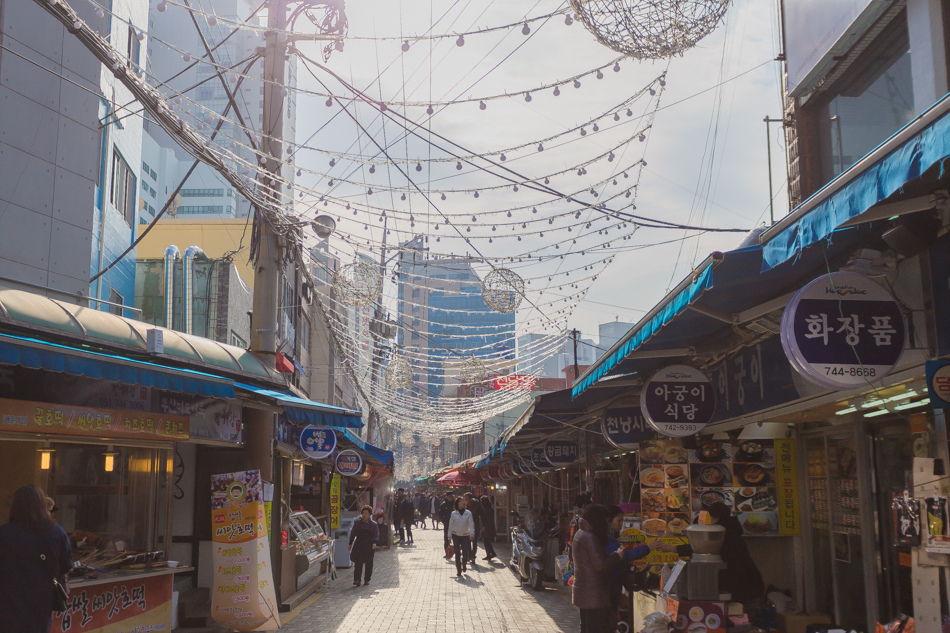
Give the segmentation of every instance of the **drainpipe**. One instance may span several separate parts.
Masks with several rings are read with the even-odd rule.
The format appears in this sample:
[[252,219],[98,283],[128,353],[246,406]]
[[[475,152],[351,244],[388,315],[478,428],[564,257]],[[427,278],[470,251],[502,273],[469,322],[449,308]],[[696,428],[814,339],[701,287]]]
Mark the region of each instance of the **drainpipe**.
[[193,307],[194,277],[193,262],[196,257],[204,261],[210,260],[200,247],[194,245],[187,248],[184,255],[184,282],[183,286],[184,302],[184,331],[189,334],[193,334]]
[[174,267],[175,263],[180,257],[180,252],[177,246],[173,245],[168,245],[165,250],[164,259],[165,264],[164,273],[165,301],[165,328],[173,329],[174,301]]

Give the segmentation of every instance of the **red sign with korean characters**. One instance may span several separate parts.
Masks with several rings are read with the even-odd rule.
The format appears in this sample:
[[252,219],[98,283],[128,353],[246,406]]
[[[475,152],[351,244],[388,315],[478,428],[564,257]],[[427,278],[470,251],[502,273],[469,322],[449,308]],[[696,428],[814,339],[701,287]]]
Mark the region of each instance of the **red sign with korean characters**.
[[107,438],[145,438],[184,441],[189,439],[190,419],[186,416],[152,413],[123,411],[0,398],[0,431],[53,434]]
[[510,375],[506,376],[494,376],[494,390],[534,390],[536,382],[535,376],[529,375]]
[[946,408],[950,407],[950,361],[942,360],[931,360],[926,362],[926,371],[928,387],[928,392],[930,397],[931,405],[936,408]]
[[66,611],[53,613],[51,632],[56,633],[117,633],[127,631],[149,631],[168,630],[171,625],[171,608],[173,577],[170,573],[129,580],[119,580],[86,586],[72,587]]

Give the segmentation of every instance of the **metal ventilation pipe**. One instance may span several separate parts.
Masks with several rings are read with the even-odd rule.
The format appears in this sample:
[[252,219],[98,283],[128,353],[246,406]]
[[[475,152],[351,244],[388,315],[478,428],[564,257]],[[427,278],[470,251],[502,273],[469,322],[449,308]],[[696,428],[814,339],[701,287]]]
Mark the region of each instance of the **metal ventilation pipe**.
[[194,283],[194,271],[193,262],[195,258],[205,261],[210,260],[199,246],[194,245],[189,247],[185,250],[184,261],[184,282],[183,286],[184,302],[184,331],[189,334],[193,334],[193,305]]
[[180,252],[178,247],[174,245],[170,245],[165,248],[164,259],[165,314],[165,328],[173,329],[174,303],[174,271],[175,263],[180,257]]

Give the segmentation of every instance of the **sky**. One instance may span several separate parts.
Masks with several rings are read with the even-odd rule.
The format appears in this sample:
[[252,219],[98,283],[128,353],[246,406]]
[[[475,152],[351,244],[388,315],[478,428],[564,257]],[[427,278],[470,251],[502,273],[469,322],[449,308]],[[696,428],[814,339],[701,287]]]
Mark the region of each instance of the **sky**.
[[[536,0],[430,2],[350,0],[346,7],[350,30],[342,52],[334,51],[323,68],[297,65],[298,86],[306,91],[350,95],[328,71],[432,131],[474,153],[492,152],[558,135],[613,109],[666,72],[666,86],[655,99],[646,94],[633,102],[634,117],[624,127],[582,137],[575,133],[550,141],[543,153],[531,148],[514,153],[505,164],[532,178],[566,169],[614,146],[655,113],[645,141],[627,145],[614,166],[599,161],[580,179],[572,173],[551,179],[562,193],[608,176],[602,171],[643,159],[647,163],[628,170],[637,183],[636,214],[689,225],[747,230],[769,221],[769,185],[765,143],[771,142],[775,218],[787,213],[783,140],[780,125],[773,124],[768,138],[763,117],[781,118],[781,89],[776,1],[735,0],[718,28],[679,58],[654,61],[621,60],[619,73],[606,68],[602,79],[582,77],[580,89],[565,84],[556,98],[551,90],[532,91],[611,62],[620,55],[597,42],[579,21],[566,26],[563,14],[531,23],[528,37],[522,33],[524,19],[549,14],[568,5]],[[614,319],[635,322],[712,251],[733,249],[744,236],[740,233],[698,233],[642,227],[626,240],[611,264],[599,273],[565,322],[595,339],[598,323]],[[500,179],[465,165],[458,171],[453,161],[429,163],[417,173],[412,162],[367,173],[367,165],[328,164],[330,154],[301,150],[296,159],[306,172],[298,180],[302,186],[358,202],[399,209],[398,194],[377,192],[374,199],[338,181],[328,188],[328,177],[384,188],[411,180],[436,201],[441,191],[450,190],[437,213],[414,193],[409,196],[416,213],[454,217],[537,203],[529,191],[486,191],[476,200],[470,190],[499,184]],[[310,148],[381,158],[377,143],[396,159],[446,156],[417,138],[403,139],[402,131],[369,106],[351,108],[360,125],[316,95],[298,94],[297,143]],[[447,238],[436,246],[431,221],[426,229],[433,249],[460,254],[476,249],[490,257],[502,257],[511,247],[485,243],[492,233],[480,232],[466,243]],[[390,213],[388,242],[407,240],[412,231],[403,217]],[[341,233],[359,237],[364,218],[340,217]],[[436,106],[430,119],[422,106],[401,106],[402,102],[449,102],[475,97],[475,102]],[[532,236],[516,247],[551,247],[550,237]],[[364,223],[374,245],[382,239],[382,224]],[[517,27],[467,35],[459,47],[456,35],[509,24]],[[298,45],[312,61],[320,58],[316,44]],[[488,100],[480,110],[478,98],[507,93],[511,98]],[[320,211],[309,191],[300,205]],[[340,247],[342,259],[352,256],[352,248]],[[541,211],[560,218],[571,211]],[[548,327],[536,318],[531,329]],[[448,36],[429,40],[428,34]]]

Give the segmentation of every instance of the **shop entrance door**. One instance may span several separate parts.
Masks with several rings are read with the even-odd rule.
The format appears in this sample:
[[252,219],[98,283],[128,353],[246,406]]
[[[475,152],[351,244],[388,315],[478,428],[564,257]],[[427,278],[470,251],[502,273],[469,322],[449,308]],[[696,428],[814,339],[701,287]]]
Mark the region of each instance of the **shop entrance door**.
[[891,504],[894,495],[900,495],[904,490],[913,491],[912,471],[913,467],[914,443],[919,436],[910,434],[908,424],[902,420],[876,426],[873,432],[873,449],[876,513],[879,518],[877,529],[879,561],[878,587],[881,621],[890,621],[901,613],[913,616],[912,575],[911,547],[907,546],[895,546],[895,530],[892,520]]

